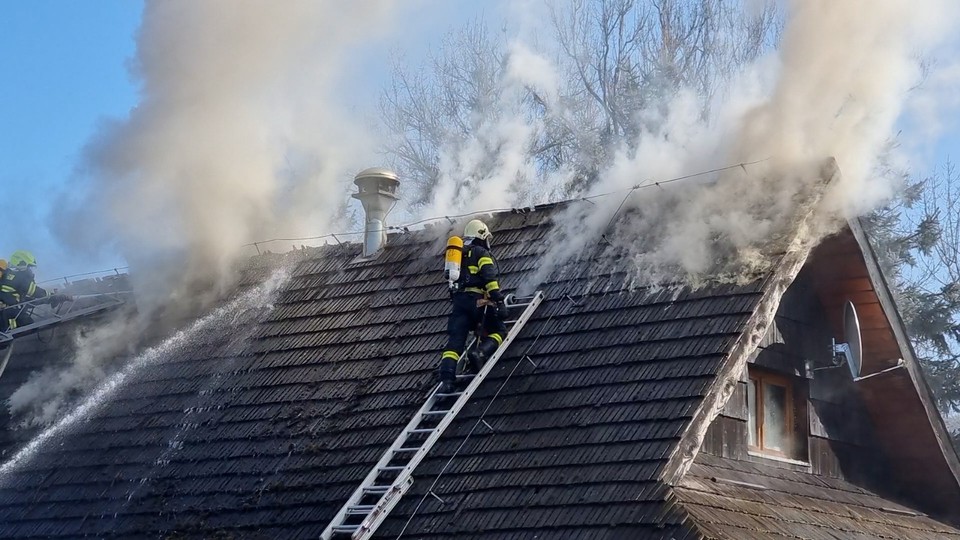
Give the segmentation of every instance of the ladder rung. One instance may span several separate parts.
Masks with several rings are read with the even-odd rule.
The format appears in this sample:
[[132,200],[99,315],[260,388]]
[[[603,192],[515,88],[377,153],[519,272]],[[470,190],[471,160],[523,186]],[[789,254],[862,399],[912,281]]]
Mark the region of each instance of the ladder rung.
[[458,396],[462,394],[462,392],[457,391],[459,392],[445,393],[438,392],[434,395],[439,398],[450,397]]
[[456,379],[461,380],[463,380],[475,378],[476,374],[461,374],[463,375],[458,375],[457,374]]
[[444,415],[450,412],[450,410],[436,410],[432,411],[428,411],[422,414],[425,416],[432,415],[432,416],[439,415]]
[[399,448],[394,450],[395,453],[399,453],[414,452],[418,451],[422,447],[407,447],[403,448]]
[[382,466],[384,467],[379,467],[378,470],[383,471],[391,471],[402,470],[407,467],[405,466]]
[[416,428],[408,431],[409,434],[413,434],[430,433],[436,430],[434,429],[436,428]]
[[387,492],[392,487],[388,485],[382,485],[380,486],[371,486],[363,488],[365,493],[374,494],[382,494]]
[[346,513],[350,515],[363,515],[368,514],[373,511],[377,507],[374,505],[357,505],[348,507]]
[[335,526],[331,529],[335,533],[351,533],[359,529],[359,524],[357,525],[341,525]]

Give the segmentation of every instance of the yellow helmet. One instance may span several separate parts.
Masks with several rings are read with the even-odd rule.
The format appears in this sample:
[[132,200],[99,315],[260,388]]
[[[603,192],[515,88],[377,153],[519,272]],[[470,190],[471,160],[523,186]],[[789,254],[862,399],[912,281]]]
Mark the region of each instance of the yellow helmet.
[[24,250],[17,250],[11,255],[9,263],[10,265],[15,267],[28,266],[37,266],[36,260],[32,253]]
[[464,238],[478,238],[485,241],[489,244],[492,240],[492,235],[485,223],[478,219],[474,219],[467,224],[464,231]]

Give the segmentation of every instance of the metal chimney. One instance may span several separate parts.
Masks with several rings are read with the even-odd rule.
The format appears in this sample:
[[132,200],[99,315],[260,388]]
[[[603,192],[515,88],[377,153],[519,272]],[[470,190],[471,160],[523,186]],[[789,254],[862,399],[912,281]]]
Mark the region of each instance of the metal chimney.
[[363,257],[372,256],[382,249],[387,240],[385,217],[394,206],[399,199],[396,194],[399,183],[396,173],[388,169],[376,167],[365,169],[357,174],[354,181],[359,191],[351,196],[361,201],[366,214],[364,236]]

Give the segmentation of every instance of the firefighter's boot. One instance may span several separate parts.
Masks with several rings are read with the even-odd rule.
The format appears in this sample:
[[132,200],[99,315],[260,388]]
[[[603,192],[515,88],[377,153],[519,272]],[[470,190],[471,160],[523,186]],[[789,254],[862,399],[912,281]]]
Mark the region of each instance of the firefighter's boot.
[[475,344],[469,348],[467,352],[467,361],[465,367],[465,371],[473,374],[479,373],[483,366],[483,359],[479,350],[479,346]]
[[437,372],[440,383],[439,393],[449,394],[456,392],[456,378],[457,360],[449,357],[445,357],[441,359]]
[[486,338],[476,347],[477,359],[477,371],[485,364],[487,360],[493,356],[500,344],[495,340],[491,338]]

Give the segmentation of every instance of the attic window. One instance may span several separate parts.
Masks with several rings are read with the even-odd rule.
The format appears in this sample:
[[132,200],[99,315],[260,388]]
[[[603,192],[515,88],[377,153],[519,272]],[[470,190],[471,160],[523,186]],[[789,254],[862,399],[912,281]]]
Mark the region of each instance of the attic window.
[[797,418],[799,388],[791,378],[783,375],[757,370],[750,368],[746,394],[748,443],[749,449],[756,453],[791,459],[804,457],[805,447],[803,434],[799,433],[797,427],[804,425],[802,419]]

